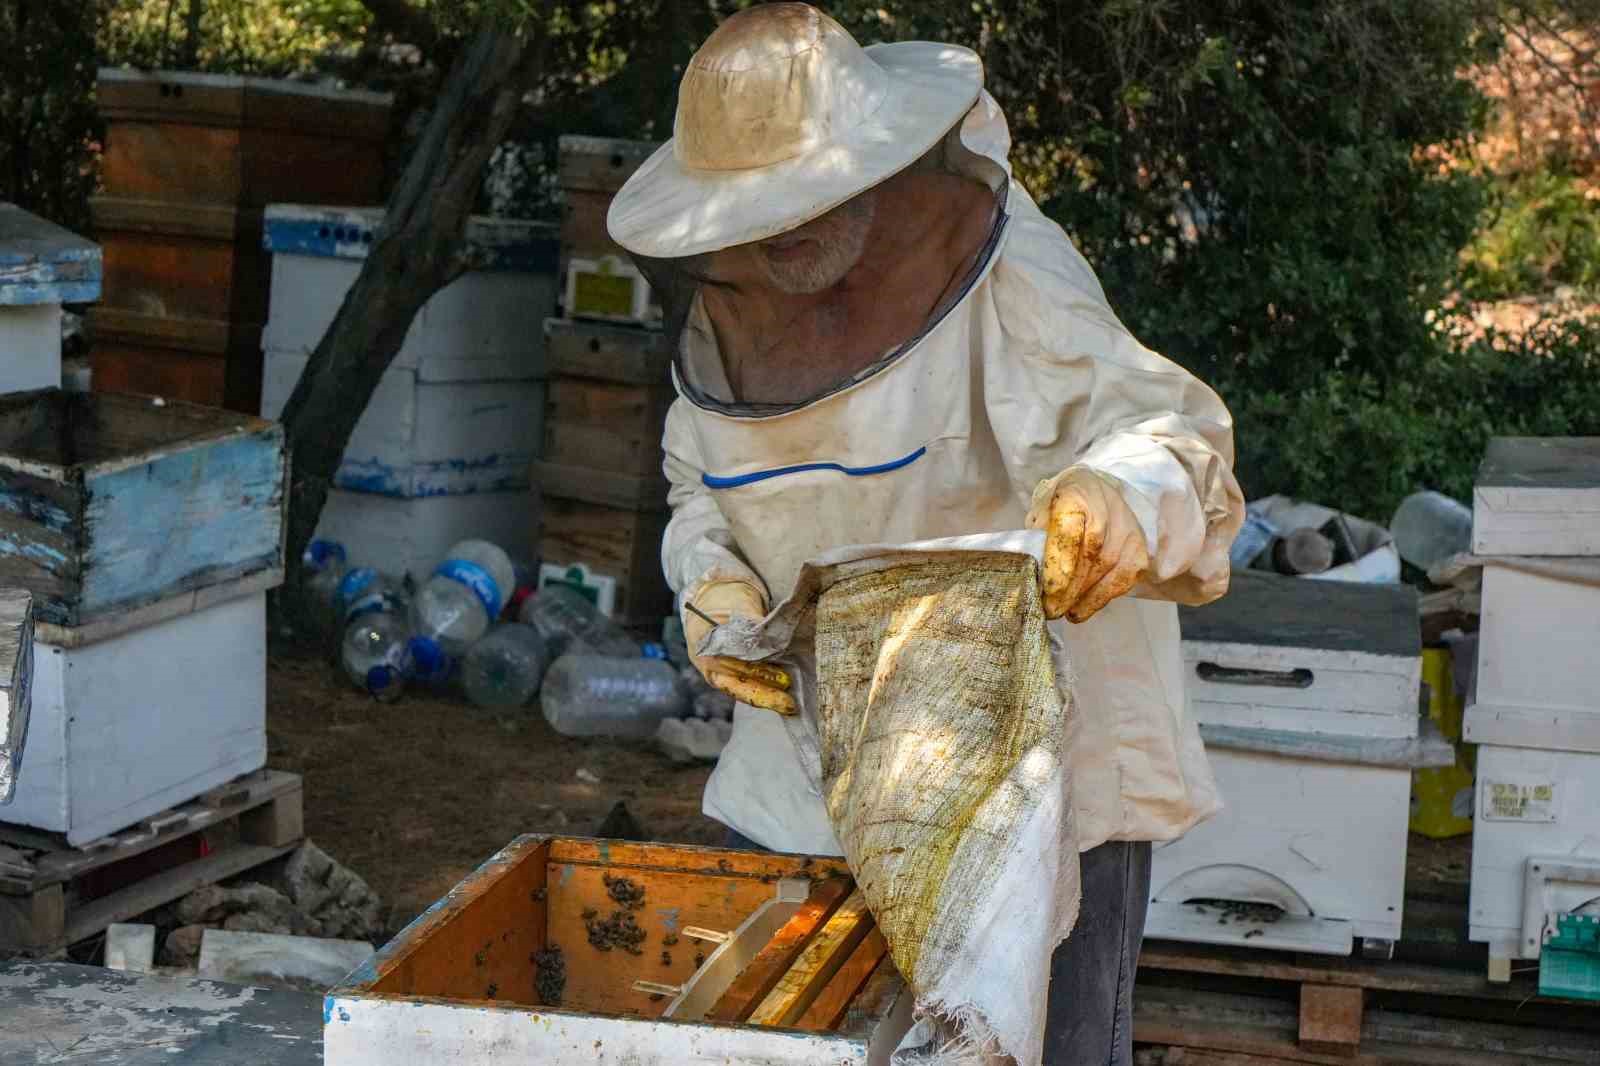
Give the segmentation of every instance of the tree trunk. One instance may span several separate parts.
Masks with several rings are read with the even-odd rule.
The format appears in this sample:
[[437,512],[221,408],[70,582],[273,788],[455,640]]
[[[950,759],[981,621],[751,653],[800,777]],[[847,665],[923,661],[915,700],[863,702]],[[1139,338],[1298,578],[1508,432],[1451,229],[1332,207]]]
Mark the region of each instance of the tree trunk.
[[462,236],[492,152],[504,138],[531,74],[538,68],[544,38],[542,21],[529,19],[526,37],[487,21],[459,53],[413,155],[387,204],[386,215],[361,270],[281,413],[292,460],[287,521],[286,561],[288,576],[284,591],[291,606],[300,600],[302,554],[316,528],[333,477],[355,425],[399,349],[417,311],[437,291],[468,268]]

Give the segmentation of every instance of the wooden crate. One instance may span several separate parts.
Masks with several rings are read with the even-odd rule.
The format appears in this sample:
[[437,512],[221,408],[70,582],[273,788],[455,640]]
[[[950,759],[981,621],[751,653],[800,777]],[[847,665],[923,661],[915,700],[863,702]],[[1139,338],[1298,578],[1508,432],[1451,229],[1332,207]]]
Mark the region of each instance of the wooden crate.
[[550,381],[544,418],[545,435],[542,456],[545,463],[641,477],[652,480],[662,478],[662,438],[667,410],[675,397],[670,387],[608,383],[561,376]]
[[561,236],[564,260],[573,255],[626,254],[606,233],[605,217],[612,197],[660,145],[650,142],[568,135],[560,138],[558,152],[558,181],[566,200]]
[[38,833],[13,825],[0,823],[0,950],[47,955],[202,887],[236,875],[295,849],[303,839],[301,778],[297,775],[263,770],[234,780],[84,847],[74,847],[58,835]]
[[619,384],[671,388],[670,356],[662,331],[560,318],[548,318],[544,324],[546,359],[551,376],[561,376]]
[[[325,1008],[325,1057],[329,1066],[439,1060],[486,1061],[492,1056],[523,1061],[674,1066],[688,1061],[759,1062],[774,1066],[881,1063],[910,1023],[910,997],[882,951],[875,967],[839,968],[811,983],[812,1005],[828,1002],[816,1015],[779,1012],[786,1025],[757,1024],[783,986],[780,978],[797,970],[839,911],[818,909],[808,916],[810,934],[766,942],[771,949],[723,979],[738,977],[701,1017],[733,1020],[684,1020],[664,1016],[704,965],[708,982],[717,963],[695,930],[735,932],[792,883],[819,899],[844,873],[833,860],[688,847],[531,836],[518,839],[485,864],[329,994]],[[644,939],[619,946],[604,931],[632,925]]]
[[286,459],[282,427],[257,418],[140,396],[72,393],[56,389],[0,396],[0,581],[32,591],[41,623],[77,627],[140,606],[264,572],[281,572]]
[[184,203],[229,204],[260,207],[275,201],[372,203],[382,185],[382,143],[388,135],[391,97],[387,94],[332,89],[304,83],[250,77],[104,68],[99,73],[96,101],[108,127],[101,174],[106,193],[116,196]]
[[258,209],[101,196],[90,200],[95,229],[104,246],[104,306],[158,316],[261,323],[266,318],[269,258],[262,246],[262,212]]
[[[194,596],[169,598],[119,617],[76,628],[41,626],[37,637],[32,711],[15,793],[0,819],[62,834],[73,845],[86,843],[190,798],[240,774],[259,769],[266,761],[266,599],[259,576],[231,585],[209,586]],[[185,611],[160,621],[141,616],[152,611]],[[109,636],[102,632],[121,626],[132,627]]]
[[99,74],[98,101],[108,126],[102,173],[105,194],[93,203],[97,228],[104,238],[107,270],[103,305],[91,312],[93,387],[102,391],[133,388],[253,413],[259,409],[261,327],[267,307],[268,267],[262,244],[262,207],[272,200],[373,203],[381,194],[390,98],[386,95],[336,91],[316,86],[254,78],[106,69]]
[[661,564],[661,540],[670,514],[661,510],[637,510],[605,506],[574,499],[545,495],[543,499],[538,553],[543,562],[558,565],[585,564],[595,573],[611,576],[617,580],[617,617],[628,624],[656,624],[672,611],[673,595],[666,583]]

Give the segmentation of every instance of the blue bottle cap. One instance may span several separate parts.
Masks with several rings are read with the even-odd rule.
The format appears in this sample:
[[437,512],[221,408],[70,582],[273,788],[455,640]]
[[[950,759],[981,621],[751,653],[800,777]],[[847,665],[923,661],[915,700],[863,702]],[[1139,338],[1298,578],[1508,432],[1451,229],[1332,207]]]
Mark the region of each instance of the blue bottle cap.
[[668,661],[669,657],[666,648],[660,643],[649,642],[644,644],[642,648],[642,658],[664,661]]
[[397,679],[395,670],[387,665],[378,665],[369,669],[366,676],[366,686],[368,691],[373,694],[377,694],[391,687]]

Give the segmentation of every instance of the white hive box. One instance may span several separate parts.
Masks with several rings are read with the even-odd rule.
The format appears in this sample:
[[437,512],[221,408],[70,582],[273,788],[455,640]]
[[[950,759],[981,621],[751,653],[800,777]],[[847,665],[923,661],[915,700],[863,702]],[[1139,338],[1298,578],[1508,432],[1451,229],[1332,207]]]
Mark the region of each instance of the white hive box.
[[70,845],[87,844],[265,764],[265,593],[257,591],[101,640],[76,646],[46,643],[43,636],[63,632],[48,626],[36,641],[31,722],[12,804],[0,810],[0,820],[64,834]]
[[[1344,956],[1358,941],[1381,954],[1400,936],[1412,768],[1426,757],[1448,762],[1448,746],[1426,747],[1417,738],[1421,647],[1414,592],[1404,587],[1326,583],[1245,572],[1235,573],[1230,593],[1212,606],[1181,611],[1189,701],[1203,734],[1226,808],[1218,816],[1155,852],[1146,936]],[[1280,914],[1271,922],[1195,900],[1270,905]]]
[[99,300],[103,261],[99,246],[10,204],[0,202],[0,393],[58,387],[61,383],[61,305]]
[[1600,438],[1503,438],[1491,440],[1475,482],[1472,550],[1479,555],[1600,556]]
[[373,566],[397,575],[410,574],[418,583],[429,576],[451,546],[465,539],[485,539],[502,547],[515,558],[530,554],[538,519],[539,498],[536,491],[481,493],[467,495],[403,498],[335,489],[329,492],[315,535],[347,545],[355,564]]
[[1197,719],[1209,725],[1370,738],[1408,739],[1417,735],[1421,667],[1416,595],[1403,586],[1312,581],[1246,571],[1234,573],[1231,592],[1215,605],[1181,612],[1186,681]]
[[1542,943],[1541,930],[1548,915],[1573,912],[1600,913],[1600,754],[1480,745],[1477,755],[1477,808],[1475,812],[1470,897],[1470,939],[1488,944],[1493,976],[1495,960],[1538,959]]
[[[419,380],[433,382],[544,379],[543,323],[557,304],[558,229],[543,223],[475,218],[469,222],[465,243],[473,268],[437,293],[418,311],[392,367],[417,370]],[[270,308],[262,345],[268,351],[307,355],[317,346],[353,283],[384,216],[381,210],[277,204],[265,211],[265,246],[273,255]]]
[[1561,564],[1575,572],[1571,580],[1558,575],[1558,568],[1547,574],[1485,560],[1475,697],[1464,718],[1465,739],[1477,743],[1600,753],[1600,558],[1590,559],[1522,560],[1535,565]]
[[[353,432],[333,481],[336,487],[350,491],[405,498],[463,495],[473,493],[520,493],[524,518],[530,468],[542,442],[546,383],[534,379],[429,382],[414,368],[394,367],[387,371]],[[277,351],[265,352],[261,414],[268,418],[278,418],[310,357]]]

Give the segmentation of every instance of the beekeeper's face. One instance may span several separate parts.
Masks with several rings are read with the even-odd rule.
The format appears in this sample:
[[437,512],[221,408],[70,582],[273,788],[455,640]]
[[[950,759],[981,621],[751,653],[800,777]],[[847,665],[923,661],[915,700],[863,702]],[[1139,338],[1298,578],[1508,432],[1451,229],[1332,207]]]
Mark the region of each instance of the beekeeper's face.
[[823,291],[840,282],[860,260],[875,216],[874,190],[867,190],[821,216],[792,230],[756,244],[754,249],[757,261],[766,280],[780,291],[791,294],[808,294]]

